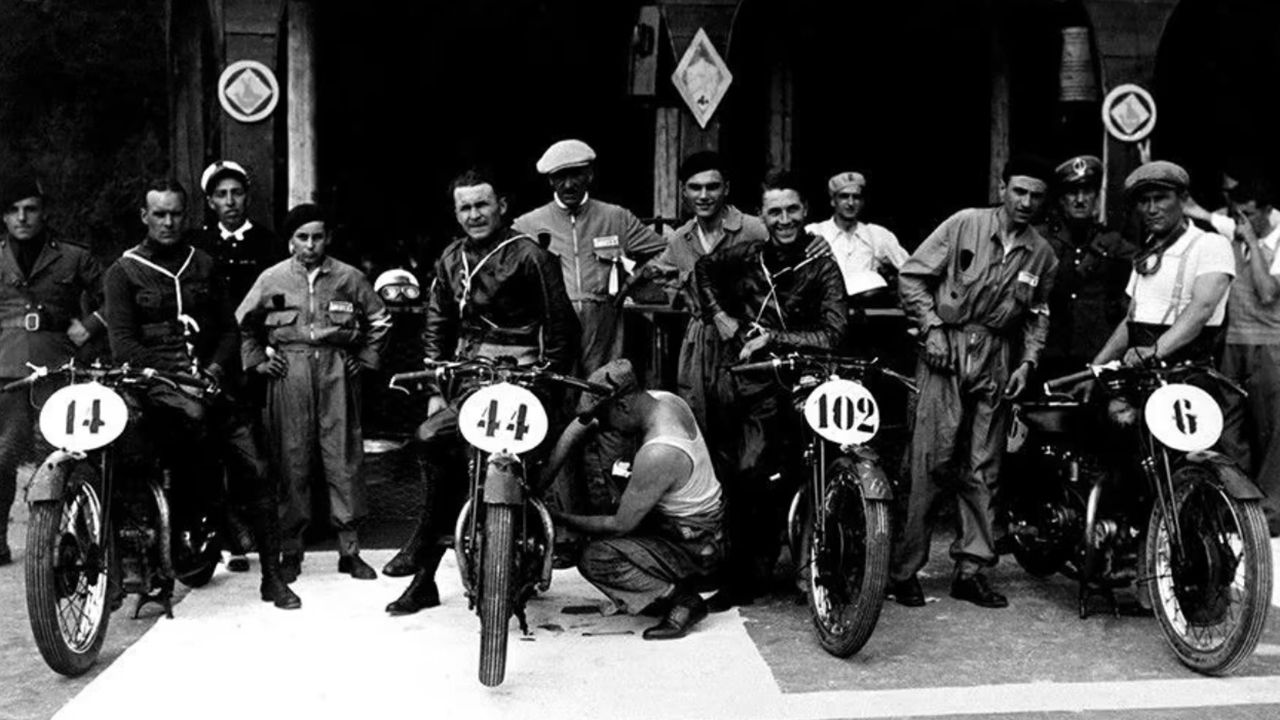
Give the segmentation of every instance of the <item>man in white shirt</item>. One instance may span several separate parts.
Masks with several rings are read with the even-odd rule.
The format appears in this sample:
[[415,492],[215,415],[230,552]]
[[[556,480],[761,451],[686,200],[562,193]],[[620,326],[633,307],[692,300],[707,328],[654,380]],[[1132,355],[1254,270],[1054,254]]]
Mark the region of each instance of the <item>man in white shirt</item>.
[[808,225],[806,231],[827,240],[844,279],[847,293],[852,295],[864,289],[865,274],[871,272],[893,276],[909,256],[893,233],[882,226],[860,221],[859,217],[865,206],[866,179],[860,172],[846,171],[832,176],[827,184],[833,216],[825,221]]

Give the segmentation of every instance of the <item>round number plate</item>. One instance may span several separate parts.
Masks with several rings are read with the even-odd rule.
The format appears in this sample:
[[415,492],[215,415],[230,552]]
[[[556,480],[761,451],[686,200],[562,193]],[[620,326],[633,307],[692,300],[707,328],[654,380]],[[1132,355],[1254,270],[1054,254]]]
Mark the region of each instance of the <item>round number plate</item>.
[[1148,426],[1154,436],[1161,442],[1174,450],[1189,452],[1205,450],[1213,446],[1220,437],[1223,427],[1223,416],[1219,405],[1211,395],[1200,388],[1185,384],[1171,384],[1159,388],[1150,395],[1145,405],[1144,414]]
[[38,425],[45,440],[55,448],[75,452],[83,452],[103,447],[118,438],[125,428],[128,420],[128,409],[122,397],[113,390],[94,381],[64,387],[53,393],[42,407]]
[[504,451],[514,454],[524,453],[537,447],[546,436],[548,429],[548,417],[539,399],[527,389],[508,383],[499,383],[478,389],[464,401],[459,412],[459,427],[465,439],[472,445],[486,452],[493,453]]
[[880,422],[878,406],[872,394],[861,384],[849,380],[833,379],[825,382],[814,390],[806,401],[804,411],[805,418],[811,428],[824,439],[842,445],[862,444],[872,439],[878,430]]

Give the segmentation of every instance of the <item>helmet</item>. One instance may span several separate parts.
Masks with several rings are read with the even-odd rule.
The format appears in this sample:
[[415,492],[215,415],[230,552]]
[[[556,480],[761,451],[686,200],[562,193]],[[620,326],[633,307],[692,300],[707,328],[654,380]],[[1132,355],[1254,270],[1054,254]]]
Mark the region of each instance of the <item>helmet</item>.
[[386,301],[399,303],[417,300],[420,295],[420,286],[416,277],[408,270],[397,268],[382,272],[375,281],[374,286],[375,291]]

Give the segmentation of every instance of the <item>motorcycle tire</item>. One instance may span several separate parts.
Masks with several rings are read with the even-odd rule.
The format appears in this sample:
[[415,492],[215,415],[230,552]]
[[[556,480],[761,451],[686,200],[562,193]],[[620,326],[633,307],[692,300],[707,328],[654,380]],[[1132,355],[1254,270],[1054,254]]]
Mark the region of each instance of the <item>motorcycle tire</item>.
[[479,681],[490,688],[499,685],[504,681],[508,639],[508,628],[513,609],[513,581],[516,570],[515,566],[514,507],[494,504],[485,506],[482,571],[479,603],[481,627],[481,639]]
[[807,594],[812,622],[820,645],[832,656],[847,658],[859,651],[870,638],[882,609],[888,577],[891,545],[890,510],[888,502],[866,498],[849,462],[839,459],[829,465],[827,479],[826,518],[822,528],[817,527],[812,514],[804,535],[802,557],[808,560]]
[[206,519],[200,523],[200,527],[192,532],[192,548],[184,547],[180,540],[175,539],[171,544],[171,549],[176,579],[188,588],[200,588],[207,584],[212,578],[221,559],[220,545],[217,535],[209,529],[209,523]]
[[109,545],[103,525],[102,503],[96,488],[96,473],[88,463],[80,463],[72,471],[64,497],[58,500],[31,503],[26,543],[25,580],[28,616],[37,648],[51,669],[70,678],[82,675],[95,664],[105,639],[110,617],[108,609],[110,576]]
[[1258,501],[1234,499],[1217,481],[1212,471],[1200,465],[1188,465],[1174,472],[1172,510],[1178,521],[1184,560],[1175,562],[1169,527],[1160,504],[1156,503],[1150,515],[1144,550],[1146,586],[1158,622],[1178,659],[1189,668],[1207,675],[1228,675],[1253,653],[1265,627],[1272,593],[1272,561],[1267,522]]

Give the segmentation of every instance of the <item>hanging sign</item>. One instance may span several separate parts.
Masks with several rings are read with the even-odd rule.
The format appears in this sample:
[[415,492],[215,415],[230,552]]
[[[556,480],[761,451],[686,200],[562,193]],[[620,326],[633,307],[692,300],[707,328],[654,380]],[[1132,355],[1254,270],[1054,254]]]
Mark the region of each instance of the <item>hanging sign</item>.
[[280,89],[273,71],[261,62],[249,60],[242,60],[231,64],[222,73],[218,82],[218,96],[223,109],[234,118],[244,123],[252,123],[265,119],[273,112],[279,101]]
[[1112,137],[1123,142],[1138,142],[1149,136],[1155,126],[1157,117],[1156,104],[1151,94],[1143,88],[1134,84],[1123,84],[1111,90],[1102,103],[1102,118],[1105,126]]
[[701,127],[705,128],[727,91],[732,81],[732,74],[704,30],[700,27],[672,75],[672,81]]

